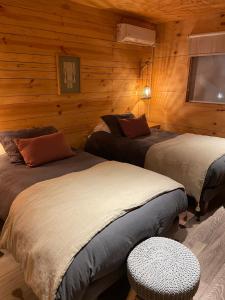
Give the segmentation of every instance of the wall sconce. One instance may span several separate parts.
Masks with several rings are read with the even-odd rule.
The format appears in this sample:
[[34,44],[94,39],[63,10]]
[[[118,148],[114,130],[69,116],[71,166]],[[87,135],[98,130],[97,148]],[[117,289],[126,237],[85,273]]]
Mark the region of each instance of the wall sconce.
[[149,86],[145,86],[143,90],[143,97],[141,98],[146,99],[150,99],[151,97],[151,87]]
[[[146,100],[150,99],[151,97],[151,83],[150,85],[151,80],[151,76],[149,71],[149,67],[152,63],[149,59],[142,64],[140,66],[140,70],[141,84],[143,91],[142,89],[141,95],[141,99]],[[145,74],[145,79],[144,76],[144,72]]]

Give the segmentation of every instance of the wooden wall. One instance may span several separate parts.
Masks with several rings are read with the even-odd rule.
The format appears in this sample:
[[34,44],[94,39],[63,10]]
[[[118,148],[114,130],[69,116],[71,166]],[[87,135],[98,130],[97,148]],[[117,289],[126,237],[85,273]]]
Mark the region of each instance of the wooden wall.
[[155,50],[155,55],[153,69],[153,81],[152,85],[153,93],[153,97],[150,103],[150,120],[157,123],[161,123],[162,128],[170,130],[174,130],[182,132],[190,132],[213,135],[225,136],[225,105],[188,103],[185,101],[188,76],[189,63],[188,50],[188,42],[187,35],[194,33],[198,33],[220,31],[225,31],[225,14],[220,15],[213,15],[209,18],[205,19],[189,19],[185,21],[177,22],[170,22],[158,25],[157,29],[158,39],[158,44]]
[[[1,0],[0,7],[0,130],[13,129],[36,126],[53,125],[65,132],[71,144],[78,146],[83,144],[87,136],[96,124],[100,115],[111,112],[122,112],[134,109],[139,99],[138,95],[139,79],[139,61],[151,55],[151,49],[136,46],[122,45],[115,42],[115,34],[116,24],[121,21],[128,21],[122,16],[109,12],[74,4],[68,0],[34,0]],[[81,57],[81,93],[68,96],[57,96],[56,55],[60,53]],[[136,24],[143,25],[140,20],[127,20]]]

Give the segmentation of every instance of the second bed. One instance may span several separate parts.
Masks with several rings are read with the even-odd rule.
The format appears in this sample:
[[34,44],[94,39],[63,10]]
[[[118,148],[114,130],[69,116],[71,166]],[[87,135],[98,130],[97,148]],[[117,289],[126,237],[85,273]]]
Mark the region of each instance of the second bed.
[[209,204],[216,199],[223,199],[225,194],[225,139],[213,137],[190,134],[181,134],[183,135],[152,128],[150,135],[134,138],[132,139],[124,136],[120,136],[104,131],[98,131],[93,133],[86,142],[86,151],[93,154],[100,156],[106,159],[129,163],[152,170],[172,178],[176,180],[184,185],[189,196],[197,201],[203,213],[207,210]]

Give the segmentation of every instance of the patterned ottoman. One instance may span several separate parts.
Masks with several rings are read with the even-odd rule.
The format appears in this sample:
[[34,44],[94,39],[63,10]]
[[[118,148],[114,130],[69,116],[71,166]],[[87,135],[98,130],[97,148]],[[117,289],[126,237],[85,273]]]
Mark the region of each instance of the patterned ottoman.
[[148,300],[184,300],[191,299],[197,291],[200,279],[200,266],[198,261],[194,254],[185,246],[171,239],[159,237],[153,237],[139,244],[130,254],[127,261],[128,277],[131,286],[136,293],[139,299]]

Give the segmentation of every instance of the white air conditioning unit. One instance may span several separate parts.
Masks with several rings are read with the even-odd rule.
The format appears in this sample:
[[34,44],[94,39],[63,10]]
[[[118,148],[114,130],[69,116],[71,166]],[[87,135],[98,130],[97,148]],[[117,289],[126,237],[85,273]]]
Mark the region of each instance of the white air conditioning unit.
[[134,44],[144,46],[155,46],[156,32],[153,30],[136,26],[128,24],[122,23],[118,24],[117,25],[117,42],[132,44]]

